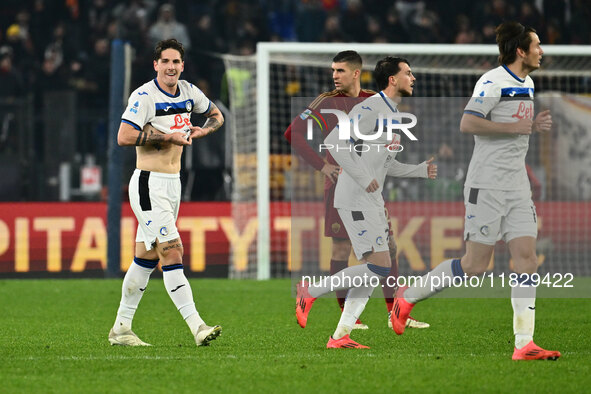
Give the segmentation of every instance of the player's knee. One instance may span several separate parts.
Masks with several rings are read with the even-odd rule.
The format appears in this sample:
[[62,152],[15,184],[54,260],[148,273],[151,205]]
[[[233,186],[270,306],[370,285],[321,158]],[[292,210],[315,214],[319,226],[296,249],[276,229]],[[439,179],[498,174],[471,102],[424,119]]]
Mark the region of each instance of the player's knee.
[[376,265],[382,267],[390,268],[392,263],[388,252],[385,251],[381,252],[368,252],[363,258],[364,261],[370,264]]
[[164,242],[158,245],[158,251],[161,256],[162,264],[163,265],[175,264],[182,260],[184,252],[184,249],[180,237],[172,240]]
[[521,273],[526,273],[531,274],[537,271],[537,257],[534,251],[530,253],[524,254],[517,257],[513,259],[514,268],[516,272]]
[[479,275],[485,272],[488,266],[489,260],[484,258],[475,256],[471,254],[467,254],[462,257],[461,262],[462,269],[466,275],[470,276]]

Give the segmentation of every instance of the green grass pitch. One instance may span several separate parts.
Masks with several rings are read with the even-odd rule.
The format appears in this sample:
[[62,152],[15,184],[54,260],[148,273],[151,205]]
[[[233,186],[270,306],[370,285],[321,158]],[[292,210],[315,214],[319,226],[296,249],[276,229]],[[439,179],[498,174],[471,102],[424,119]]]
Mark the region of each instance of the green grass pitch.
[[585,392],[591,385],[591,299],[537,299],[536,342],[543,347],[560,350],[563,356],[557,361],[512,362],[512,310],[507,298],[483,299],[436,298],[419,304],[413,312],[414,317],[430,322],[432,328],[421,330],[408,329],[400,338],[387,328],[386,308],[382,299],[371,299],[362,317],[370,330],[353,332],[352,337],[372,349],[325,349],[326,342],[337,324],[340,312],[334,299],[319,299],[311,311],[307,329],[302,329],[295,323],[294,306],[289,280],[255,281],[191,280],[197,306],[207,323],[223,325],[223,334],[211,346],[197,348],[188,329],[165,292],[161,279],[152,279],[134,320],[134,332],[154,346],[146,348],[111,347],[106,339],[120,300],[121,280],[0,280],[2,308],[0,315],[0,392],[102,392],[106,393],[173,392],[297,392],[301,393],[364,392]]

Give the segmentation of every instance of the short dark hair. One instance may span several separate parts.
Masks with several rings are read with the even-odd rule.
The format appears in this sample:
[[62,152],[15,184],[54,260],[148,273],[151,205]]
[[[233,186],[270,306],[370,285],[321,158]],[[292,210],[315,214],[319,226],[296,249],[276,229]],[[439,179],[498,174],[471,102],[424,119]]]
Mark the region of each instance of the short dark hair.
[[158,61],[161,57],[163,51],[167,49],[173,49],[177,50],[180,54],[181,60],[184,61],[184,57],[185,51],[183,45],[174,38],[170,39],[159,41],[156,45],[153,56],[153,61]]
[[495,28],[496,35],[496,39],[499,49],[499,64],[510,64],[516,61],[517,56],[516,52],[517,48],[521,48],[523,51],[527,52],[532,41],[531,33],[536,33],[536,30],[531,27],[523,25],[517,22],[504,22]]
[[332,61],[335,63],[343,63],[341,62],[347,63],[355,67],[361,68],[363,63],[361,56],[355,51],[351,50],[346,50],[348,51],[343,51],[336,54]]
[[374,78],[379,90],[385,89],[388,85],[388,81],[390,76],[395,75],[401,70],[400,63],[405,63],[410,66],[410,64],[407,59],[399,57],[387,56],[377,62],[374,71]]

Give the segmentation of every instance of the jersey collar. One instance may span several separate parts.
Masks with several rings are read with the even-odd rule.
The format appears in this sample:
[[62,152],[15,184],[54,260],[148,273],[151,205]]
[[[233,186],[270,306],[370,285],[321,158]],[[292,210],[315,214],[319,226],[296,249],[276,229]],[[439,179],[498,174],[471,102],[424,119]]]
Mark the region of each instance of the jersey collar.
[[158,83],[157,79],[155,78],[154,77],[154,82],[158,89],[164,94],[169,97],[176,97],[180,96],[180,87],[177,83],[177,91],[175,95],[173,95],[163,90]]
[[382,98],[384,101],[392,111],[393,112],[398,112],[396,108],[395,109],[396,105],[395,103],[394,108],[390,102],[391,100],[382,92],[384,91],[380,91],[379,94]]
[[525,82],[525,79],[522,79],[520,78],[515,74],[504,64],[502,64],[502,66],[511,76],[517,80],[522,83]]

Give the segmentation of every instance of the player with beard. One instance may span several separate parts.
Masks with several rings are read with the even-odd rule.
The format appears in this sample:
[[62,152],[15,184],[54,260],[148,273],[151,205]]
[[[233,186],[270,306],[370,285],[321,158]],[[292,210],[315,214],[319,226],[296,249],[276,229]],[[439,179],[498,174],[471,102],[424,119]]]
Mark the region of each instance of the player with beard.
[[[324,236],[331,238],[332,244],[330,271],[331,275],[347,267],[352,248],[350,239],[334,205],[335,189],[340,168],[329,152],[324,159],[309,144],[305,135],[307,118],[311,115],[319,116],[323,108],[330,109],[337,109],[348,113],[355,104],[377,93],[371,90],[361,89],[360,80],[362,65],[362,57],[355,51],[348,50],[340,52],[333,58],[331,67],[335,90],[320,94],[299,116],[294,119],[284,134],[296,152],[311,166],[325,175],[324,199],[325,207],[325,221]],[[392,308],[396,279],[398,275],[397,255],[397,248],[390,228],[390,255],[393,262],[389,275],[390,279],[383,281],[382,288],[388,315],[388,327],[391,323],[389,315]],[[337,116],[324,114],[323,117],[327,123],[326,133],[330,132],[337,124]],[[430,324],[408,317],[407,326],[413,328],[428,328]],[[343,309],[347,292],[345,290],[336,292],[338,304]],[[357,329],[368,329],[367,325],[358,320],[353,328]]]

